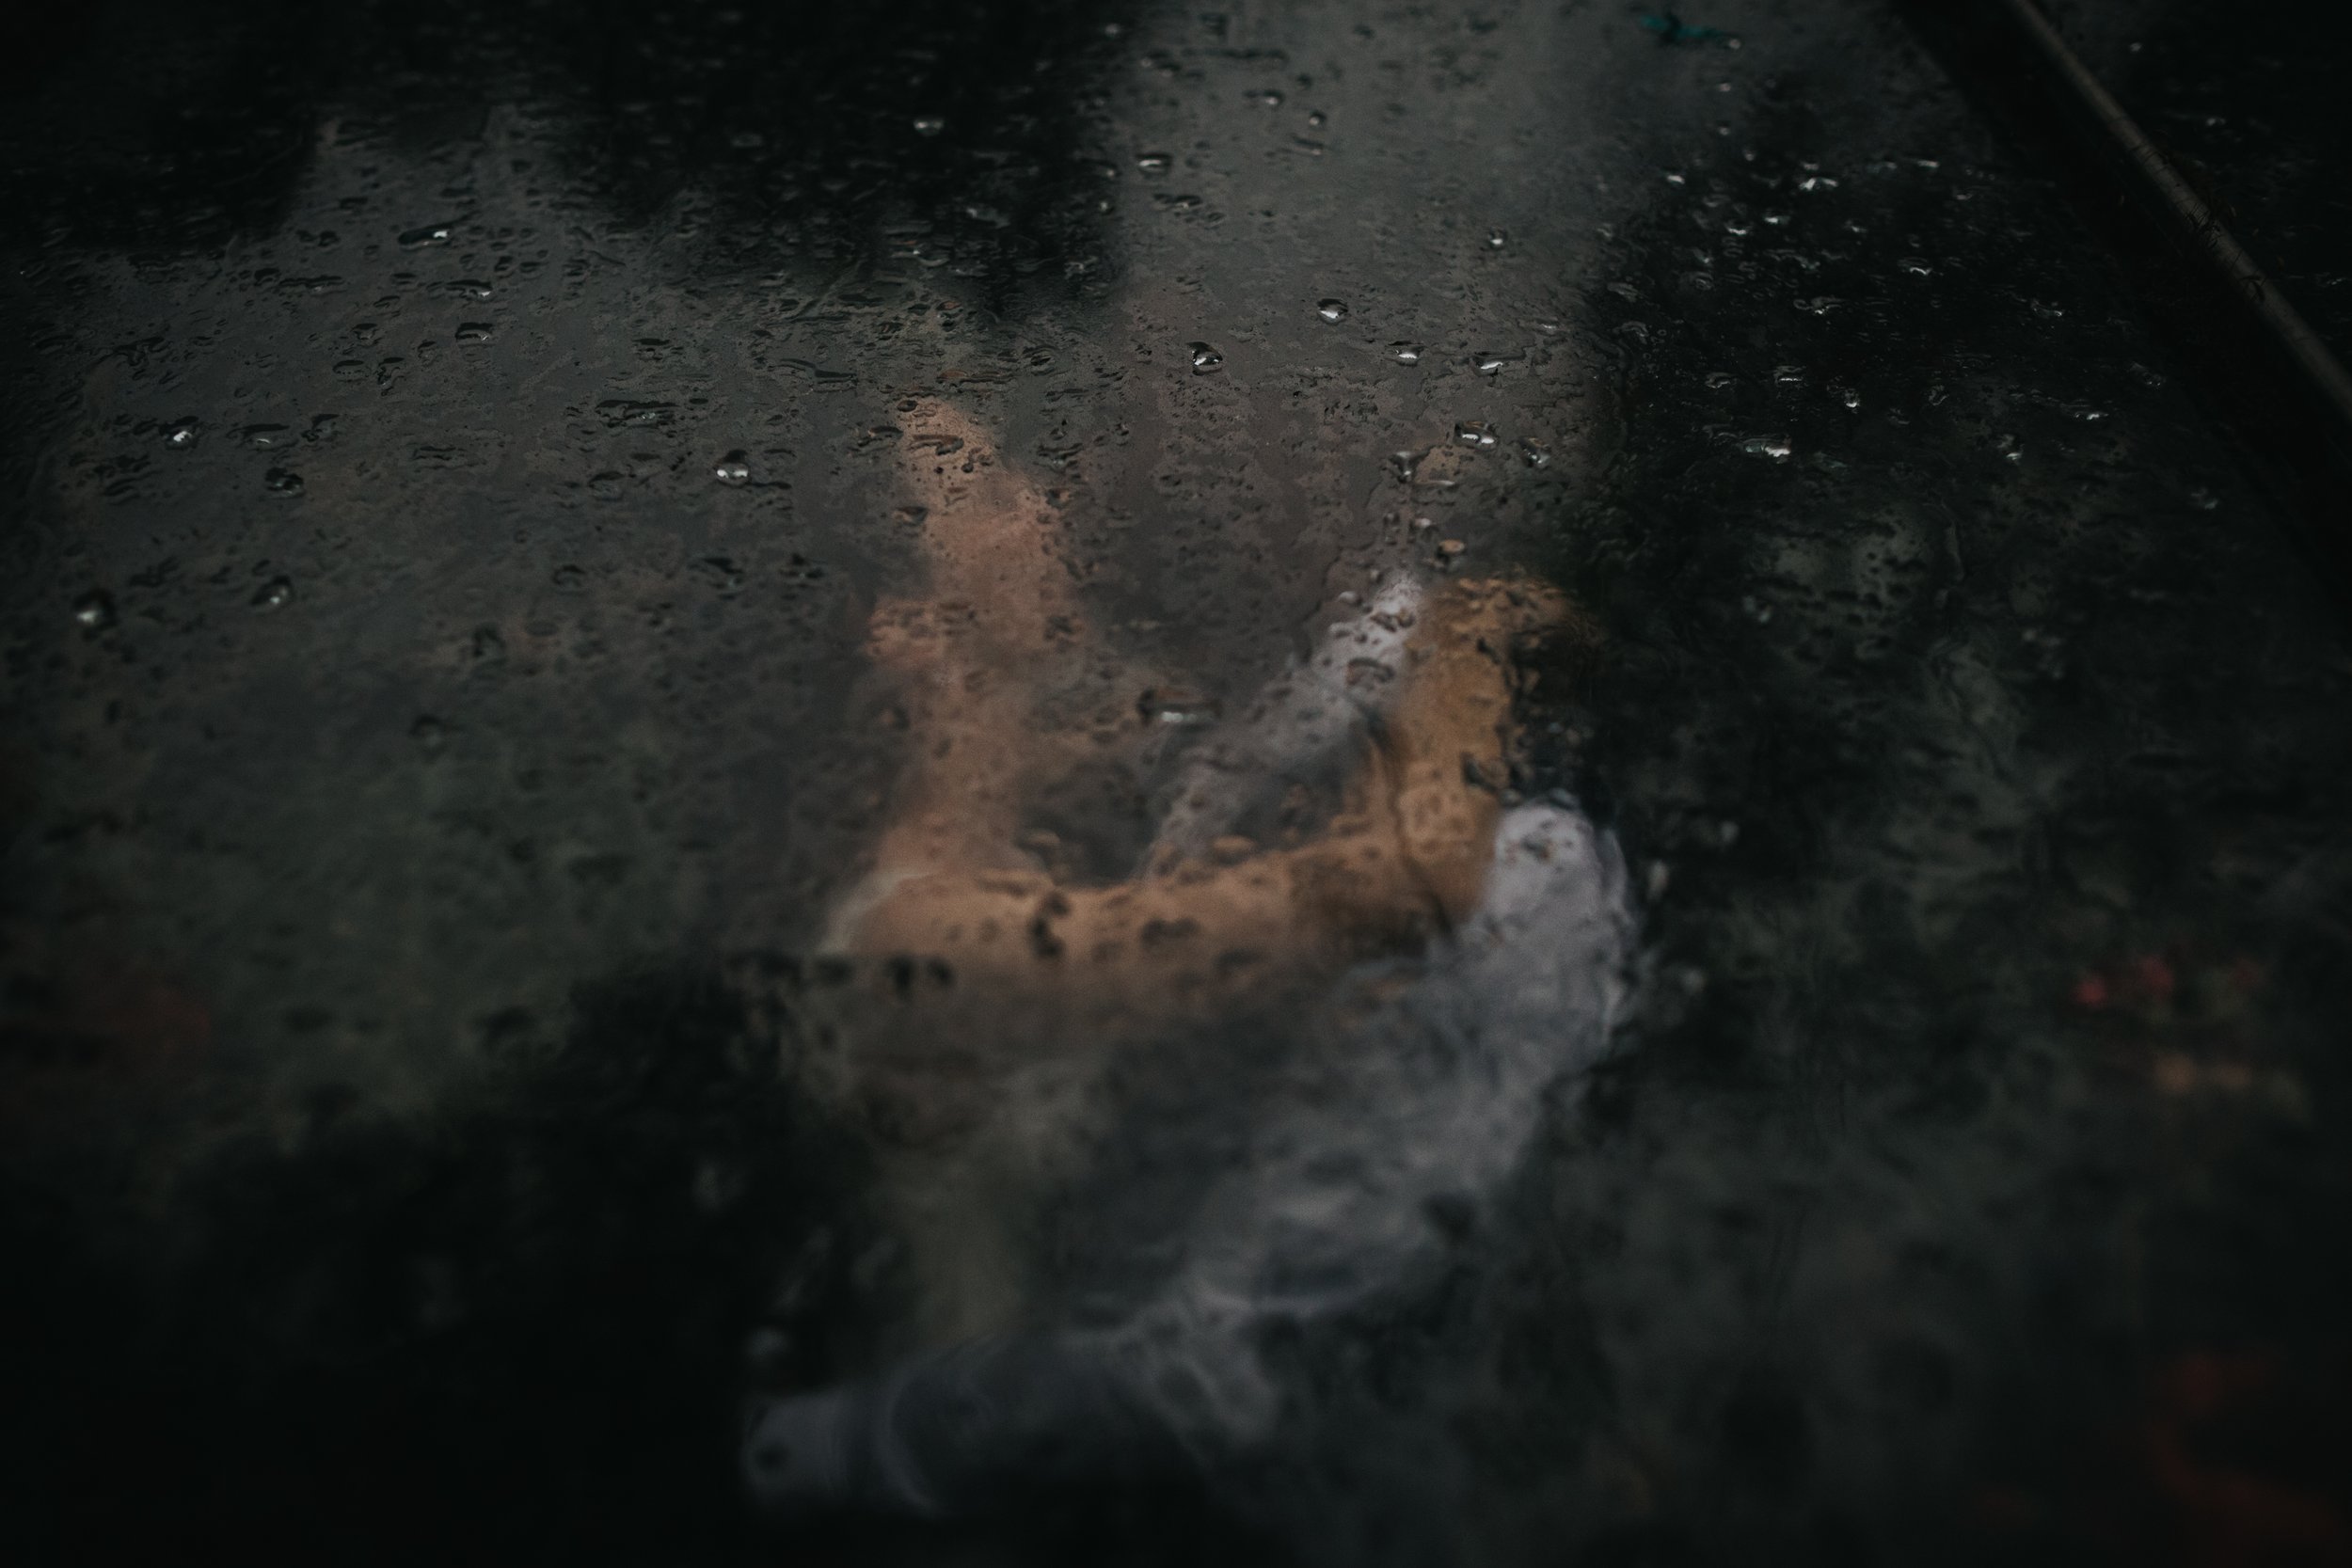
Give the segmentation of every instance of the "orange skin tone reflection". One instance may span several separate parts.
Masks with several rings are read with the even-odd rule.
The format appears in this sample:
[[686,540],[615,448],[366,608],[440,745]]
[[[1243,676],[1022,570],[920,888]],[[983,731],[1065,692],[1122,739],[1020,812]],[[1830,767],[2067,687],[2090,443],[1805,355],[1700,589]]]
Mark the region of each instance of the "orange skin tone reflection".
[[[1263,849],[1237,840],[1207,862],[1163,862],[1113,885],[1063,885],[1015,847],[1024,798],[1094,741],[1040,726],[1040,693],[1054,677],[1090,658],[1102,663],[1041,495],[1001,462],[977,424],[957,410],[930,402],[908,415],[927,594],[878,603],[870,620],[869,653],[902,683],[911,752],[867,877],[836,904],[825,945],[845,957],[941,959],[953,971],[952,1042],[917,1029],[866,1042],[837,1065],[834,1091],[884,1125],[884,1199],[911,1250],[926,1339],[947,1340],[1009,1327],[1022,1292],[1004,1217],[1071,1162],[1053,1128],[1089,1079],[1084,1064],[1141,1025],[1225,1015],[1276,985],[1336,974],[1367,954],[1406,950],[1470,915],[1484,892],[1513,731],[1511,647],[1560,627],[1567,610],[1558,592],[1528,581],[1459,581],[1425,594],[1374,746],[1325,829],[1303,843]],[[1025,1072],[1055,1082],[1063,1109],[1042,1111],[1001,1084]]]

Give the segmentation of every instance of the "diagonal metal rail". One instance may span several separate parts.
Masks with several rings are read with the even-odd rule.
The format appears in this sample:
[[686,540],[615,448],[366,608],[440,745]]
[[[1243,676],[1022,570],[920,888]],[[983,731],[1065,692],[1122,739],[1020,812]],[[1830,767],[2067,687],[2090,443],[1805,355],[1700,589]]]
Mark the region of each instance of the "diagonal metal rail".
[[2339,444],[2352,451],[2352,375],[2229,230],[2206,201],[2085,65],[2033,0],[1992,0],[2009,15],[2058,85],[2073,97],[2143,187],[2141,194],[2208,267],[2237,294],[2308,382],[2307,391],[2333,414]]
[[[1918,27],[1921,40],[2007,132],[2032,150],[2074,166],[2139,218],[2145,239],[2157,240],[2178,282],[2143,293],[2144,301],[2230,393],[2214,411],[2236,435],[2258,480],[2283,507],[2288,526],[2347,618],[2352,618],[2352,373],[2224,223],[2212,201],[2140,126],[2063,39],[2036,0],[1895,0]],[[2144,239],[2096,224],[2143,286],[2153,282],[2137,254]]]

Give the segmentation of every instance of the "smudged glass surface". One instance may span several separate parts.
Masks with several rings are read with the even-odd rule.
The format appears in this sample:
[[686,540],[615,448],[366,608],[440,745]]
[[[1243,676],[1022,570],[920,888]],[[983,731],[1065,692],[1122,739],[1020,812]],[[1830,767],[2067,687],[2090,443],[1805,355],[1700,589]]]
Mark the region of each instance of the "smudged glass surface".
[[7,172],[3,1074],[12,1508],[34,1561],[234,1549],[246,1556],[1351,1562],[2130,1557],[2342,1535],[2345,888],[2348,660],[2336,619],[2205,406],[2042,172],[1994,141],[1889,12],[1740,2],[1685,18],[1519,4],[1455,11],[1303,3],[1219,12],[1134,6],[88,8],[29,27],[0,124]]

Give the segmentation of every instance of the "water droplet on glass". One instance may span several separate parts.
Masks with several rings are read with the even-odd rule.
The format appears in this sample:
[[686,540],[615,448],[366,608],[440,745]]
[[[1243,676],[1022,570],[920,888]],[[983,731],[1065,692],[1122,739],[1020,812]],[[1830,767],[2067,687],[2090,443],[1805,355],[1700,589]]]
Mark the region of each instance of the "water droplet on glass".
[[117,615],[113,600],[104,591],[94,589],[84,594],[73,602],[72,612],[75,621],[88,630],[97,631],[107,629],[116,624]]
[[1779,461],[1787,459],[1793,450],[1788,437],[1782,436],[1751,436],[1741,442],[1740,449],[1745,454]]
[[921,116],[914,119],[912,127],[917,134],[927,137],[935,136],[945,131],[946,122],[944,118],[935,116]]
[[299,474],[287,469],[274,467],[266,471],[263,477],[264,487],[273,494],[291,497],[302,495],[305,485]]
[[611,425],[655,425],[668,422],[675,411],[675,405],[667,402],[605,399],[596,404],[596,411]]
[[1338,298],[1326,298],[1318,302],[1315,312],[1325,323],[1335,324],[1344,319],[1349,313],[1347,305]]
[[1182,688],[1152,688],[1142,692],[1137,703],[1138,713],[1147,724],[1175,727],[1206,725],[1218,718],[1219,707],[1214,697]]
[[1421,345],[1403,341],[1399,341],[1390,345],[1397,362],[1407,366],[1416,365],[1420,362],[1423,351]]
[[257,590],[250,602],[256,608],[273,610],[282,607],[293,598],[293,585],[289,578],[278,576],[271,578]]
[[702,559],[692,566],[695,573],[722,596],[731,596],[739,592],[744,580],[744,571],[729,557],[714,556]]
[[1491,449],[1496,443],[1496,433],[1488,422],[1481,420],[1464,420],[1456,423],[1454,429],[1454,439],[1460,444],[1483,450]]
[[1190,361],[1195,374],[1201,375],[1215,373],[1220,371],[1224,362],[1221,354],[1206,342],[1195,342],[1190,345]]
[[751,473],[746,453],[740,450],[728,452],[714,467],[714,476],[721,483],[732,486],[739,486],[750,483]]

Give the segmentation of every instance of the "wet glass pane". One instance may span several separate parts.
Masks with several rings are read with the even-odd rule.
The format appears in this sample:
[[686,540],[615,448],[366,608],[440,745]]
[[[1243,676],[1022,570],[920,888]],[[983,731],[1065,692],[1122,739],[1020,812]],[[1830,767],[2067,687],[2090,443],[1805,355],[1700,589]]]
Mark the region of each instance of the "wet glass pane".
[[[0,106],[8,347],[0,356],[0,1085],[11,1558],[1203,1563],[2063,1560],[2340,1561],[2347,1523],[2344,973],[2352,925],[2352,671],[2340,615],[2205,369],[2142,305],[2067,179],[2000,131],[1897,9],[1738,0],[1686,16],[1582,5],[92,5],[27,24]],[[2148,118],[2255,116],[2280,154],[2181,121],[2327,336],[2342,340],[2344,212],[2321,200],[2325,118],[2263,102],[2324,14],[2236,40],[2187,6],[2080,3],[2060,16]]]

